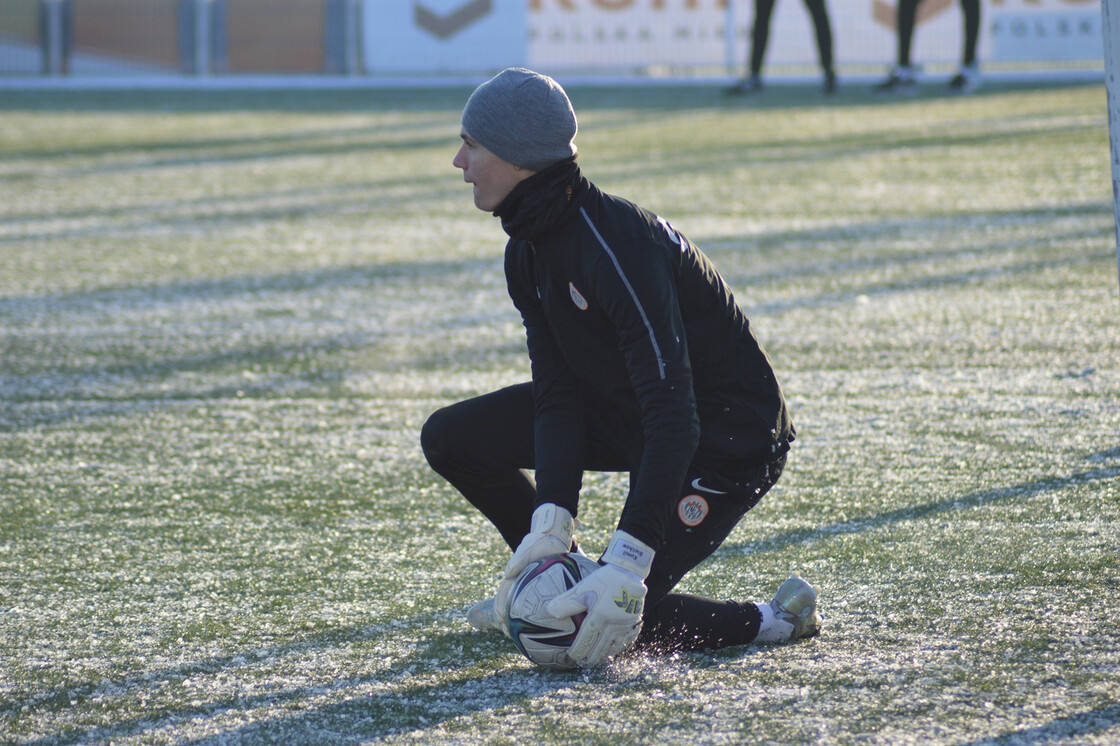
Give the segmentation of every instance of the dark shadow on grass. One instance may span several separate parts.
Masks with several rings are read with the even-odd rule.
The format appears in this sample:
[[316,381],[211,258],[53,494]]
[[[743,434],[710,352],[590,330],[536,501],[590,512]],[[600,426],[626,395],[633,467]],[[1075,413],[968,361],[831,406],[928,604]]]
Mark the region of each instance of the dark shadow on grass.
[[[379,141],[372,137],[334,142],[322,142],[333,138],[330,134],[305,136],[299,132],[284,136],[248,137],[240,141],[216,140],[187,141],[174,144],[141,145],[124,148],[90,148],[93,157],[104,158],[119,154],[125,160],[93,165],[69,166],[52,170],[52,178],[76,178],[117,173],[132,173],[179,168],[196,168],[313,157],[346,159],[368,157],[395,150],[411,151],[440,148],[453,155],[457,144],[453,122],[449,122],[444,132],[424,137]],[[82,158],[83,152],[56,151],[31,154],[16,153],[0,157],[0,162],[14,158],[26,161],[38,162],[56,158],[69,160],[76,156]],[[34,164],[29,168],[22,168],[6,176],[0,176],[0,183],[35,179]],[[147,153],[149,157],[137,159],[135,155]],[[449,171],[449,180],[453,180],[453,172]]]
[[33,318],[60,313],[83,313],[117,307],[129,309],[175,305],[184,301],[210,301],[295,292],[328,291],[340,288],[375,286],[383,282],[410,283],[421,279],[466,273],[501,271],[500,258],[433,261],[389,261],[381,263],[338,266],[315,269],[157,282],[141,285],[110,286],[88,290],[0,297],[0,317],[28,315]]
[[[118,416],[129,400],[116,393],[106,396],[98,392],[109,384],[141,385],[137,397],[152,406],[190,399],[269,395],[270,387],[296,382],[307,391],[322,383],[329,390],[337,380],[339,356],[376,345],[382,337],[422,336],[436,332],[494,324],[499,315],[513,312],[501,297],[492,306],[447,318],[418,317],[412,328],[379,329],[376,324],[331,325],[296,342],[269,338],[266,328],[235,347],[221,339],[175,355],[119,361],[68,363],[66,355],[17,359],[17,347],[9,346],[10,364],[0,367],[7,404],[71,401],[79,404],[31,414],[0,411],[0,433],[96,416],[98,410]],[[181,306],[205,304],[219,310],[224,302],[254,301],[266,316],[273,298],[281,305],[293,303],[292,295],[312,296],[342,289],[368,290],[372,313],[387,289],[436,286],[453,287],[485,275],[501,287],[500,259],[494,258],[436,262],[395,262],[211,279],[173,281],[144,285],[0,298],[0,324],[17,331],[26,320],[52,319],[54,326],[65,328],[70,316],[83,326],[120,308],[141,323],[145,308],[164,316]],[[762,269],[756,272],[726,271],[725,276],[734,288],[851,273],[853,286],[805,293],[765,303],[743,305],[750,317],[778,315],[791,310],[844,304],[863,296],[885,296],[963,286],[993,278],[1035,274],[1097,260],[1093,253],[1040,258],[1022,257],[1015,250],[1018,242],[957,248],[916,249]],[[877,229],[902,235],[921,227],[929,233],[929,218],[880,225],[880,220],[828,230],[787,231],[719,240],[725,246],[714,254],[731,253],[756,245],[801,244]],[[208,391],[155,389],[141,384],[163,381],[176,374],[228,371],[253,364],[264,370],[258,381],[232,386],[225,383]],[[1004,211],[967,215],[967,221],[986,223],[1020,217],[1043,222],[1054,216],[1106,215],[1108,207],[1089,203],[1056,210]],[[935,263],[929,274],[876,282],[858,278],[882,276],[879,268]],[[407,365],[422,370],[454,367],[455,348],[414,357]],[[513,354],[524,344],[519,336],[490,349],[471,348],[472,361]],[[959,271],[957,258],[984,257],[988,266]],[[1045,245],[1059,238],[1073,242],[1079,231],[1057,236],[1051,232],[1037,239]],[[961,219],[948,216],[935,221],[947,235]],[[269,321],[263,316],[250,316],[245,326]],[[28,344],[50,344],[32,337]]]
[[[103,160],[118,154],[125,162],[66,168],[53,171],[51,176],[69,176],[162,168],[285,157],[320,156],[341,153],[422,149],[429,147],[455,147],[458,135],[454,120],[442,115],[429,121],[410,121],[407,130],[373,121],[358,125],[334,127],[295,127],[290,130],[267,134],[208,136],[182,135],[180,139],[146,140],[78,146],[64,146],[53,149],[6,150],[0,153],[0,161],[19,161],[40,166],[58,160],[88,159]],[[17,172],[0,177],[0,182],[21,178]]]
[[[498,260],[471,260],[448,262],[392,262],[270,274],[175,281],[137,286],[110,287],[70,292],[0,297],[0,317],[28,315],[37,317],[68,309],[95,308],[118,304],[128,306],[175,303],[182,299],[218,299],[259,293],[319,290],[364,284],[379,280],[414,280],[429,275],[464,271],[501,272]],[[928,235],[931,223],[943,223],[942,233],[951,234],[958,230],[961,219],[985,224],[1023,217],[1041,221],[1058,217],[1111,217],[1111,206],[1102,202],[1061,207],[995,211],[930,218],[875,220],[829,228],[790,230],[740,236],[721,236],[700,241],[701,247],[710,246],[717,263],[721,253],[730,255],[762,245],[809,244],[816,241],[835,241],[849,236],[853,242],[869,232],[891,236],[913,235],[916,230]],[[742,273],[725,273],[734,286],[783,281],[793,278],[829,277],[845,271],[871,272],[879,267],[937,260],[1005,253],[1019,247],[1021,242],[889,253],[829,261],[800,262],[793,266]],[[970,281],[970,273],[945,274],[944,285]],[[1088,237],[1084,232],[1062,236],[1069,239]],[[15,237],[20,241],[44,237],[24,235]],[[1053,242],[1052,231],[1038,241]],[[66,238],[87,235],[81,229]],[[206,200],[214,206],[229,200]],[[190,225],[197,225],[198,217],[191,217]],[[83,217],[86,213],[76,213],[70,217]],[[218,218],[231,219],[227,214]]]
[[193,233],[210,224],[224,230],[241,225],[264,225],[280,221],[310,218],[321,220],[338,215],[362,215],[375,201],[380,209],[391,209],[394,205],[404,209],[422,210],[418,206],[464,193],[464,185],[449,173],[445,176],[413,176],[346,184],[341,186],[279,190],[237,195],[165,202],[156,201],[117,209],[63,210],[57,215],[58,221],[79,220],[96,220],[98,224],[87,227],[62,227],[46,229],[39,227],[42,218],[28,214],[14,217],[11,225],[31,224],[32,230],[12,231],[0,238],[0,247],[61,240],[74,241],[102,236],[117,240],[133,236],[146,237],[154,233],[168,234]]
[[[308,743],[329,741],[325,734],[333,731],[381,737],[504,706],[569,686],[582,672],[548,672],[525,663],[525,668],[488,674],[455,673],[457,664],[464,667],[505,654],[518,655],[506,638],[465,630],[432,636],[405,656],[373,674],[208,701],[204,703],[155,708],[104,726],[70,729],[50,737],[22,741],[26,746],[102,742],[136,736],[180,722],[207,720],[266,707],[275,712],[342,691],[359,690],[342,702],[315,706],[291,715],[270,716],[267,721],[222,730],[219,735],[176,741],[180,743],[241,742]],[[43,692],[17,692],[0,703],[0,717],[45,710],[59,712],[82,707],[98,696],[108,706],[146,692],[205,676],[235,677],[240,669],[268,666],[271,661],[394,636],[431,623],[434,615],[427,614],[370,627],[349,627],[315,637],[152,671],[140,672],[121,679],[57,687]],[[448,680],[438,683],[406,683],[415,676],[423,680],[432,674]],[[458,650],[454,660],[432,650]],[[359,693],[364,687],[385,690],[371,696]]]
[[[1009,239],[1005,241],[983,243],[961,242],[961,231],[975,230],[980,238],[980,231],[1030,226],[1039,228],[1043,235],[1031,237],[1040,244],[1052,243],[1045,239],[1052,233],[1047,224],[1055,221],[1100,218],[1103,225],[1091,235],[1107,238],[1113,216],[1111,203],[1098,201],[997,210],[972,211],[959,209],[914,217],[870,218],[845,224],[768,231],[748,234],[729,234],[695,237],[701,248],[716,260],[725,255],[734,257],[737,253],[767,251],[784,252],[790,244],[807,247],[817,243],[847,243],[855,246],[849,258],[824,261],[798,262],[792,270],[786,266],[752,272],[751,279],[762,281],[800,275],[831,274],[837,271],[871,269],[888,261],[895,263],[907,260],[952,259],[960,256],[987,254],[1019,249],[1027,239]],[[927,250],[905,254],[894,253],[894,242],[912,242],[919,238],[930,245],[937,236],[945,236],[944,248],[931,247]],[[869,245],[880,247],[876,253],[870,253]],[[786,258],[780,253],[775,253],[775,260]]]
[[996,737],[980,739],[960,744],[963,746],[1033,746],[1038,744],[1059,743],[1068,743],[1072,739],[1079,739],[1099,734],[1120,724],[1120,704],[1110,704],[1091,710],[1057,718],[1044,725],[1011,731]]
[[1105,461],[1115,459],[1120,459],[1120,446],[1090,454],[1087,458],[1088,461],[1095,462]]
[[[370,697],[356,696],[348,700],[223,731],[217,735],[181,741],[185,744],[251,743],[256,742],[285,743],[330,743],[334,741],[352,743],[357,735],[364,739],[377,739],[421,729],[437,728],[447,721],[493,711],[569,688],[580,673],[546,672],[538,668],[477,675],[461,676],[441,683],[408,685],[387,693]],[[311,696],[306,691],[297,700]],[[337,739],[325,734],[340,734]]]
[[[921,230],[926,237],[941,234],[946,236],[945,248],[932,247],[927,250],[881,252],[874,255],[858,254],[849,258],[805,262],[749,273],[726,269],[720,271],[733,288],[744,288],[748,291],[754,286],[826,277],[834,278],[848,274],[854,277],[881,275],[883,269],[933,263],[947,271],[876,283],[861,282],[848,289],[789,298],[762,304],[743,304],[748,316],[775,315],[795,308],[828,306],[849,302],[861,296],[874,297],[972,284],[995,278],[1038,273],[1099,261],[1105,254],[1091,251],[1091,241],[1105,235],[1107,228],[1097,230],[1079,227],[1064,231],[1051,227],[1042,235],[974,245],[959,246],[958,233],[964,220],[988,225],[1017,217],[1039,223],[1066,216],[1081,218],[1096,216],[1111,218],[1111,209],[1105,204],[1088,203],[1060,209],[1038,208],[1032,210],[989,212],[964,216],[957,215],[909,220],[878,221],[853,227],[852,236],[879,231],[885,234],[879,241]],[[791,231],[745,237],[736,242],[726,239],[720,241],[723,245],[710,253],[719,267],[720,254],[732,255],[756,245],[810,244],[814,241],[834,242],[849,233],[847,227],[828,230]],[[1034,247],[1045,249],[1056,244],[1065,244],[1082,247],[1083,251],[1077,254],[1050,252],[1054,258],[1036,259],[1021,257],[1024,252]],[[989,261],[989,266],[952,271],[962,260]]]
[[939,274],[923,277],[879,283],[863,284],[844,291],[816,294],[757,304],[744,304],[744,310],[748,316],[775,316],[799,308],[819,308],[849,303],[860,297],[873,298],[942,289],[948,287],[962,287],[981,282],[987,279],[1039,274],[1051,269],[1063,269],[1099,261],[1098,257],[1090,256],[1071,257],[1066,256],[1055,259],[1024,261],[955,273]]
[[[915,120],[913,129],[900,130],[874,130],[858,134],[838,135],[827,138],[786,136],[768,141],[756,141],[734,144],[720,142],[702,147],[681,146],[674,149],[672,157],[654,162],[628,160],[622,163],[599,162],[587,165],[586,171],[592,179],[603,182],[640,173],[645,180],[659,177],[676,178],[683,174],[704,173],[715,178],[721,173],[742,170],[753,165],[779,163],[794,167],[804,164],[813,164],[823,173],[827,173],[829,164],[838,160],[858,159],[896,152],[904,152],[914,160],[921,159],[927,151],[940,157],[946,149],[957,148],[982,150],[1005,145],[1011,135],[1019,140],[1052,138],[1067,133],[1096,133],[1100,125],[1095,122],[1052,123],[1045,121],[1032,122],[1030,126],[1014,128],[1011,133],[995,128],[979,128],[967,132],[947,131],[927,127],[919,120]],[[633,123],[619,122],[620,128]]]
[[1120,478],[1120,466],[1087,470],[1060,477],[1055,477],[977,492],[972,494],[943,499],[833,524],[787,532],[761,541],[736,545],[724,544],[726,551],[741,554],[757,554],[783,550],[795,546],[809,545],[838,536],[857,534],[875,530],[905,521],[920,520],[951,512],[1004,502],[1028,499],[1066,488]]
[[[0,432],[12,432],[104,415],[119,415],[128,405],[167,406],[186,400],[255,397],[266,398],[286,384],[300,381],[331,393],[349,353],[372,349],[385,340],[420,339],[451,330],[496,324],[498,316],[514,313],[504,304],[474,306],[448,318],[418,312],[398,319],[391,327],[376,319],[389,287],[400,290],[399,303],[407,303],[415,286],[452,287],[486,274],[501,278],[500,258],[432,262],[398,262],[212,279],[179,281],[85,291],[0,298],[0,324],[14,331],[27,323],[51,319],[50,326],[64,328],[71,322],[85,326],[95,317],[110,326],[104,343],[97,342],[98,326],[94,326],[83,343],[118,351],[102,360],[84,352],[74,360],[49,332],[21,343],[5,342],[6,359],[0,362]],[[220,326],[214,338],[194,339],[181,346],[174,345],[174,326],[160,342],[163,353],[146,352],[138,343],[122,348],[112,340],[126,334],[130,323],[140,334],[147,312],[165,318],[174,317],[181,309],[213,309]],[[269,328],[283,329],[283,318],[276,318],[274,309],[300,304],[300,298],[348,291],[369,297],[370,319],[348,323],[332,316],[321,326],[302,320],[303,329],[293,337]],[[198,387],[163,386],[174,375],[220,373],[226,379]],[[242,321],[221,309],[223,304],[249,303],[254,310]],[[229,383],[229,375],[252,367],[260,373],[256,379]],[[439,357],[422,360],[420,364],[447,363],[452,350],[443,350]],[[61,404],[37,412],[18,405]],[[232,330],[239,332],[236,340],[221,337]],[[504,291],[504,284],[495,280],[495,294]],[[202,310],[200,320],[206,323],[208,311]]]

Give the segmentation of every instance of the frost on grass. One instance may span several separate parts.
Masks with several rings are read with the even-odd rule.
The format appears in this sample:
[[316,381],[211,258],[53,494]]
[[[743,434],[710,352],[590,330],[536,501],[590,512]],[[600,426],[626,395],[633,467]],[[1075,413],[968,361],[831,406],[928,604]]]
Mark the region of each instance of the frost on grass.
[[[821,586],[824,635],[796,646],[629,658],[597,671],[556,674],[534,669],[504,638],[470,631],[462,615],[492,590],[509,551],[480,516],[426,467],[417,440],[424,419],[438,406],[527,378],[522,332],[501,280],[501,228],[469,205],[469,189],[448,164],[457,136],[457,106],[395,98],[302,113],[286,106],[172,113],[12,114],[13,142],[39,142],[39,129],[72,144],[14,151],[0,168],[26,187],[0,206],[0,741],[18,743],[670,743],[817,742],[916,743],[1112,743],[1120,736],[1115,629],[1120,492],[1120,378],[1114,256],[1106,184],[1097,91],[1058,89],[889,105],[723,109],[692,92],[667,94],[659,110],[606,103],[589,112],[583,150],[592,177],[659,210],[710,252],[773,358],[800,432],[784,479],[679,590],[763,603],[792,571]],[[627,488],[624,475],[587,475],[582,537],[591,548],[606,543]]]

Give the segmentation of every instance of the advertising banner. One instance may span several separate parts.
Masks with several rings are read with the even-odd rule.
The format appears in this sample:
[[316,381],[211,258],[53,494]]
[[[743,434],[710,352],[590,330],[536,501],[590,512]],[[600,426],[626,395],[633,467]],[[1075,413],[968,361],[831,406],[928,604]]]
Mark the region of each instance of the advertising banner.
[[1074,60],[1101,59],[1103,55],[1102,12],[1100,0],[992,0],[986,7],[990,18],[983,24],[990,41],[991,59],[1007,61],[1032,60]]
[[482,72],[527,64],[527,0],[366,0],[363,6],[363,59],[367,72],[376,74]]
[[[526,65],[549,72],[671,70],[703,67],[743,69],[747,56],[754,13],[754,0],[365,0],[363,15],[363,49],[366,68],[370,73],[487,73],[513,65]],[[1102,58],[1101,0],[983,0],[978,50],[980,62],[1008,61],[1093,60]],[[826,0],[831,22],[835,60],[839,64],[892,64],[897,56],[897,0]],[[922,0],[911,50],[915,65],[959,63],[963,44],[963,19],[959,0]],[[787,0],[775,4],[765,65],[818,65],[817,48],[810,17],[802,2]]]
[[[874,63],[895,64],[898,56],[897,29],[898,0],[864,0],[858,6],[849,0],[845,5],[851,9],[838,24],[836,57],[838,62],[859,64]],[[963,39],[963,15],[959,0],[923,0],[918,7],[911,49],[911,62],[916,65],[947,63],[958,63],[962,57]],[[977,49],[980,58],[985,59],[984,18],[981,13],[981,31]]]
[[[726,65],[741,68],[747,58],[754,13],[753,0],[526,0],[529,8],[529,58],[532,64],[551,69],[603,67],[610,68],[680,67]],[[1102,57],[1100,0],[983,0],[978,51],[981,60],[1002,61],[1093,60]],[[897,0],[828,0],[835,59],[840,64],[893,63],[897,52]],[[923,0],[919,8],[911,55],[915,63],[959,63],[963,44],[963,17],[959,0]],[[815,65],[818,61],[812,23],[803,2],[777,2],[774,7],[765,64]]]
[[552,69],[597,66],[617,69],[629,67],[722,65],[726,63],[728,0],[526,0],[529,4],[529,40],[530,58],[534,64]]

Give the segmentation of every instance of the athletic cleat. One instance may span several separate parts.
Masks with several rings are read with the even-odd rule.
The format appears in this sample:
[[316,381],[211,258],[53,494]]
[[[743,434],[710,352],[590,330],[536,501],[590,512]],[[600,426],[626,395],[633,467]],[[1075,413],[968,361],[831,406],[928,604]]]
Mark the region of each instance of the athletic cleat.
[[781,585],[770,603],[776,617],[792,625],[794,629],[789,641],[816,636],[820,632],[822,621],[817,609],[818,590],[796,575],[790,578]]
[[506,629],[496,611],[495,603],[496,599],[492,597],[474,604],[467,612],[467,621],[472,627],[485,632],[500,632],[507,635]]
[[835,94],[837,90],[837,82],[835,73],[831,71],[827,71],[824,75],[822,85],[822,92],[827,95]]
[[979,87],[980,81],[979,71],[977,66],[974,64],[961,67],[958,72],[948,83],[948,90],[952,93],[964,94],[971,93]]
[[727,95],[741,95],[755,93],[762,91],[764,87],[760,77],[756,74],[749,77],[743,78],[725,91]]
[[879,95],[909,95],[917,92],[917,83],[914,68],[906,66],[897,66],[892,68],[886,80],[872,87],[872,93]]

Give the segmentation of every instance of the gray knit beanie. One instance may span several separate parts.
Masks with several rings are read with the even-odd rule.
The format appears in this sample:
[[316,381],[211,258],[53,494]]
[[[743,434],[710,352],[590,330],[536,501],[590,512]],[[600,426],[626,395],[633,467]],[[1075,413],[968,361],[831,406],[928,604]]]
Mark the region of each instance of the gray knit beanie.
[[577,153],[577,147],[573,141],[577,131],[576,115],[563,88],[553,78],[522,68],[508,68],[478,87],[470,97],[462,113],[462,129],[487,149],[509,163],[535,172]]

